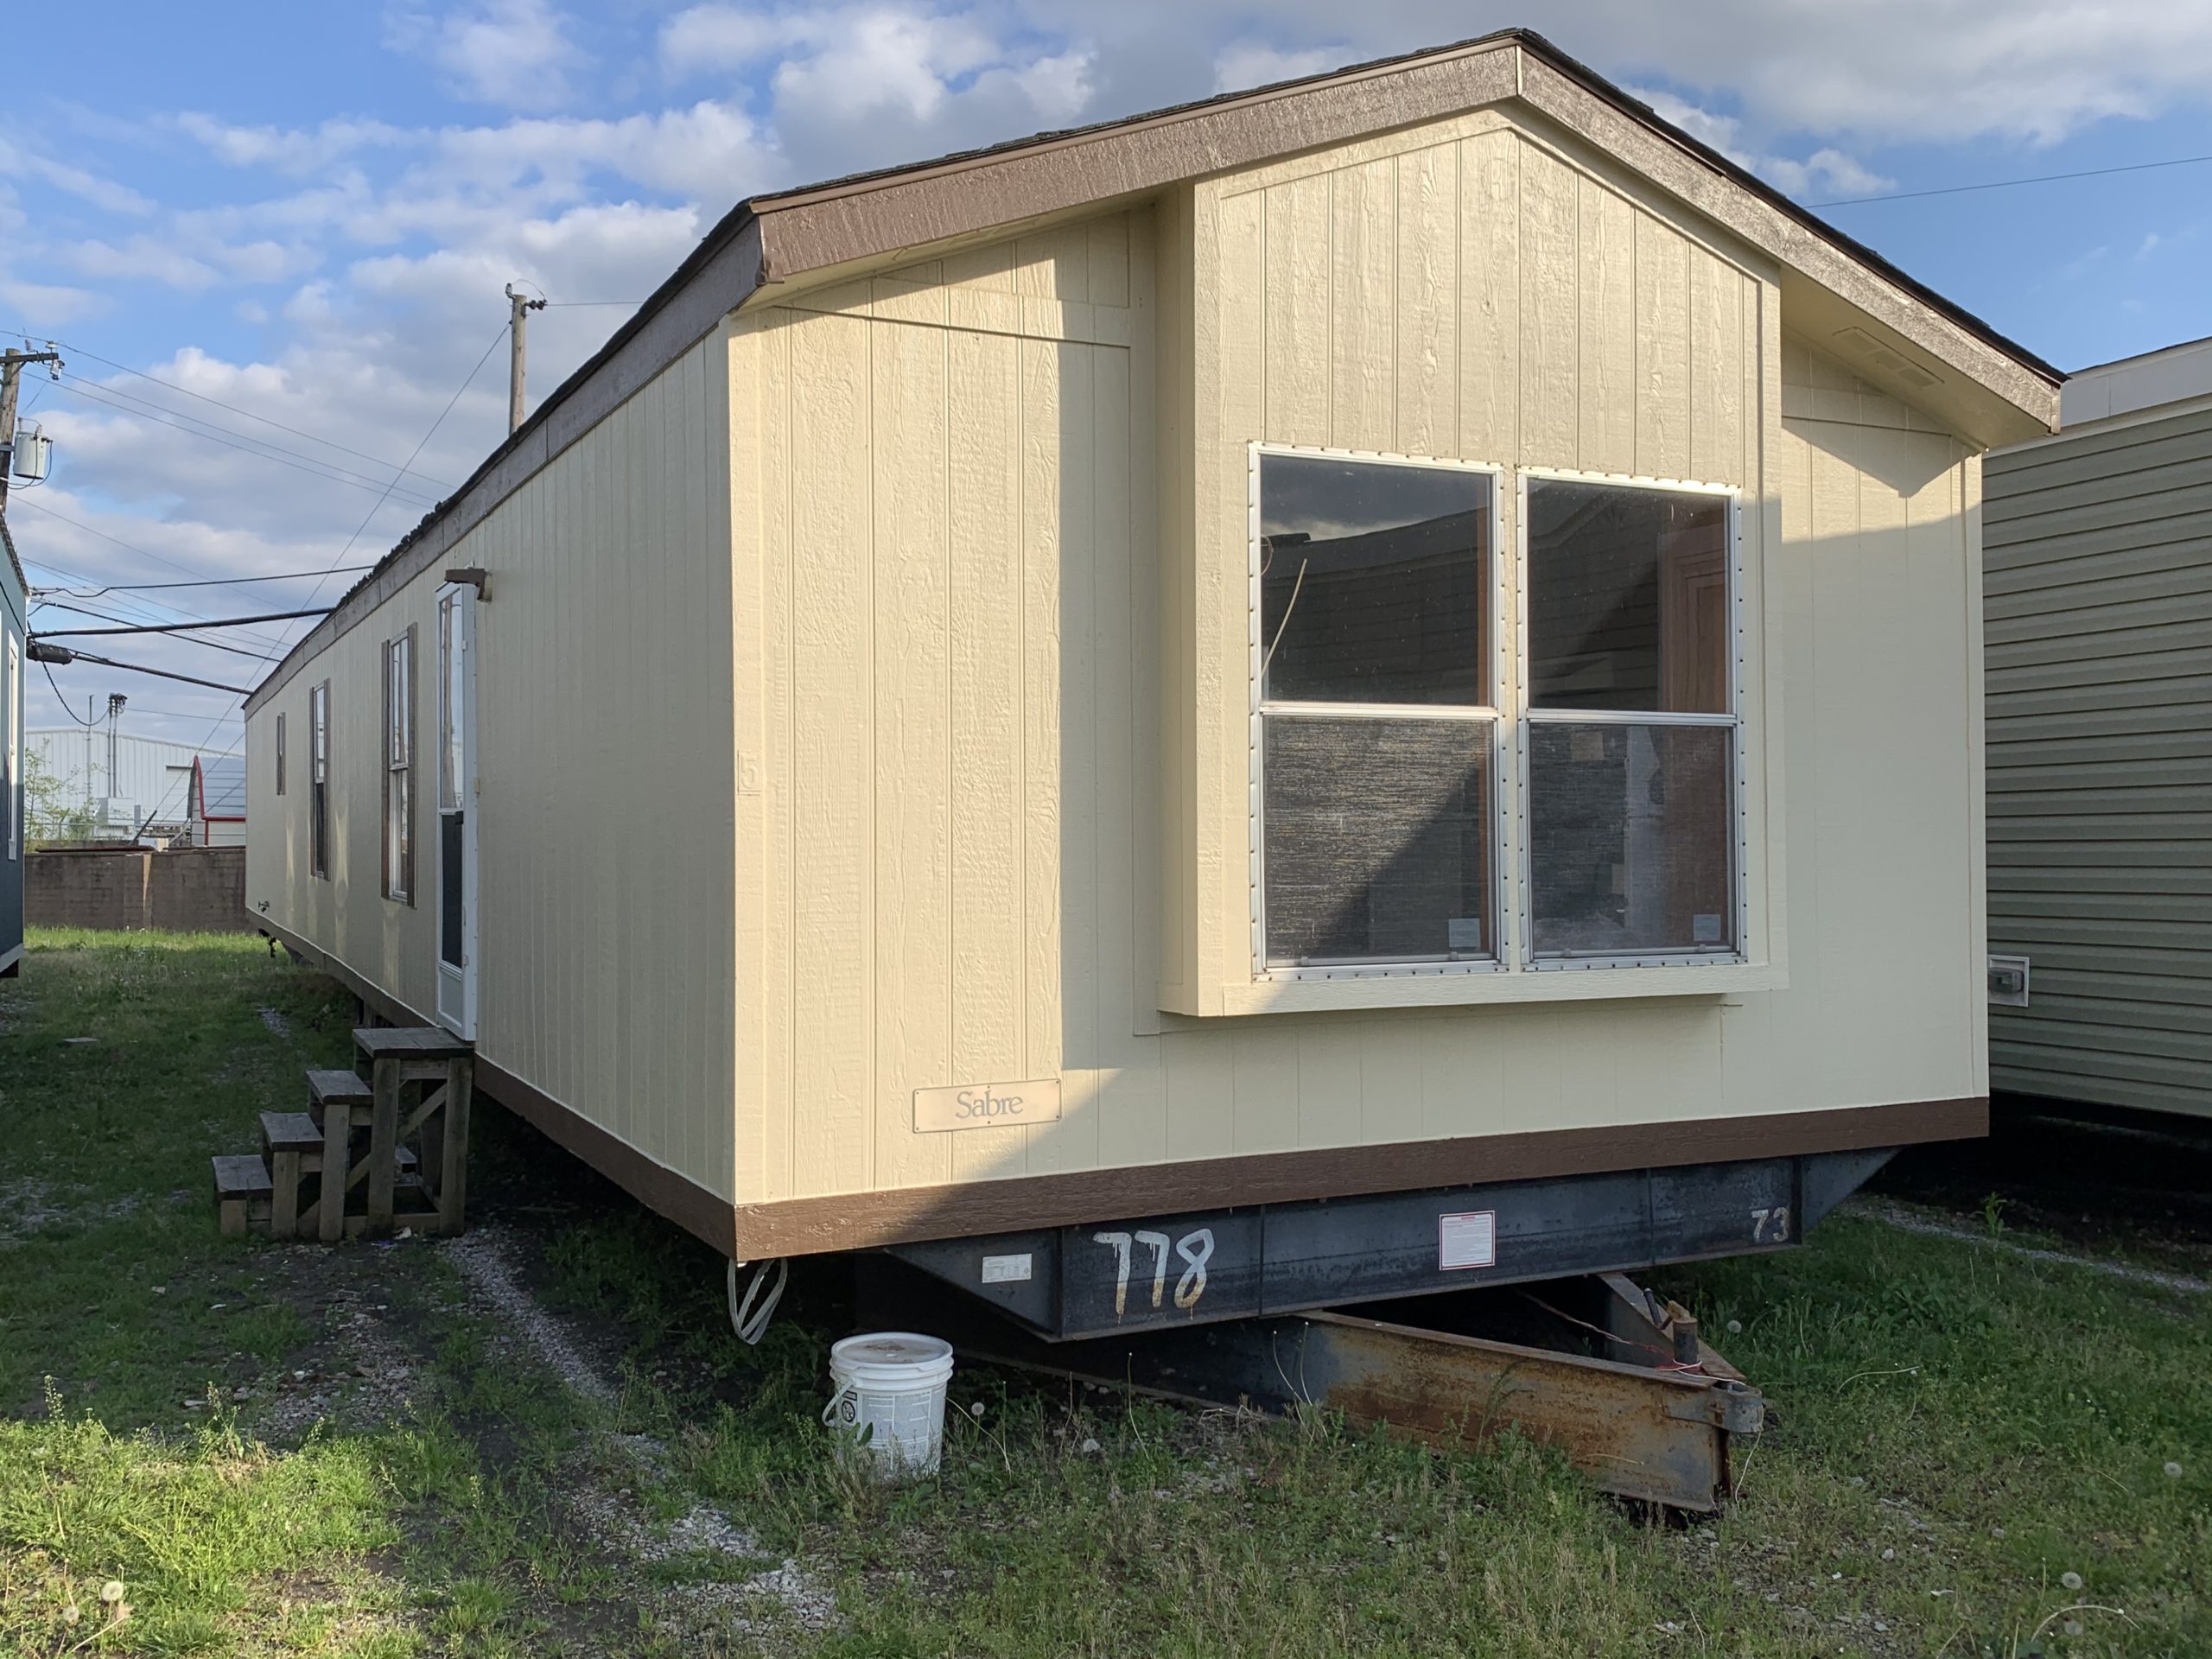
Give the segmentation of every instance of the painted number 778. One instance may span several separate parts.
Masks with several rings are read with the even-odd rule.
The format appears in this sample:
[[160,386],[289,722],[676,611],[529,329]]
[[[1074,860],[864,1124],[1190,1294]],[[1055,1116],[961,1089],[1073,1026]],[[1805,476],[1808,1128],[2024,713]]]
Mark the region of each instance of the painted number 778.
[[1130,1232],[1103,1231],[1094,1235],[1094,1242],[1115,1249],[1116,1271],[1115,1305],[1117,1318],[1125,1315],[1135,1249],[1150,1249],[1150,1306],[1160,1310],[1166,1291],[1170,1245],[1185,1266],[1173,1289],[1173,1306],[1186,1312],[1195,1307],[1206,1290],[1207,1266],[1216,1245],[1211,1229],[1204,1227],[1173,1241],[1165,1233],[1146,1230]]

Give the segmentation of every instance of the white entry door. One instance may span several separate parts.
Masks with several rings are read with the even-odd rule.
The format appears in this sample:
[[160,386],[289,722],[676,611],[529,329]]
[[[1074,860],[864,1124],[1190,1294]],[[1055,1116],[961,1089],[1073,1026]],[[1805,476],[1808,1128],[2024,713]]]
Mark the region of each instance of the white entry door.
[[476,1035],[478,970],[478,910],[477,715],[475,688],[477,589],[472,586],[450,584],[442,587],[438,598],[439,747],[437,807],[438,925],[437,1018],[457,1035],[473,1041]]

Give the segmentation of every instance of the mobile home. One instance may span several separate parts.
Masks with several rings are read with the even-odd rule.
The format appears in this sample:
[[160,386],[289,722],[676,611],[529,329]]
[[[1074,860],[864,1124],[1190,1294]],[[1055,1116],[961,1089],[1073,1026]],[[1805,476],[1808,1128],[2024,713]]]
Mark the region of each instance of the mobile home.
[[1990,458],[1986,530],[1993,1067],[1999,1089],[2063,1101],[2212,1116],[2212,339],[2080,371],[2063,388],[2061,431]]
[[27,652],[27,582],[3,515],[0,515],[0,839],[5,842],[0,848],[0,976],[14,976],[20,972],[24,941],[25,791],[23,772],[25,660]]
[[[1517,33],[741,204],[597,355],[288,656],[249,702],[248,902],[261,925],[387,1012],[474,1039],[479,1087],[736,1259],[892,1246],[1024,1287],[1053,1240],[1176,1239],[1177,1301],[1268,1207],[1410,1198],[1391,1245],[1442,1270],[1527,1271],[1578,1215],[1579,1266],[1782,1244],[1891,1147],[1986,1128],[1980,457],[2054,425],[2056,373],[1529,34]],[[1568,1208],[1437,1201],[1455,1189],[1577,1181]],[[1198,1237],[1141,1218],[1230,1215]],[[1370,1247],[1314,1243],[1316,1275]]]

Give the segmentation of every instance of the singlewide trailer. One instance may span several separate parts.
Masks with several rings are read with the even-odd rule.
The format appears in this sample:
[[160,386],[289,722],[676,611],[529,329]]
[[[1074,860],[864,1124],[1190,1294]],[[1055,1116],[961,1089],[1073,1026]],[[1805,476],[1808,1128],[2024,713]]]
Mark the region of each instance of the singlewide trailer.
[[248,900],[264,930],[348,981],[381,1016],[471,1040],[476,1086],[736,1261],[866,1249],[957,1285],[1054,1341],[1787,1247],[1897,1146],[1986,1129],[1980,454],[2053,427],[2056,373],[1531,35],[1520,32],[741,204],[616,334],[288,656],[249,702]]

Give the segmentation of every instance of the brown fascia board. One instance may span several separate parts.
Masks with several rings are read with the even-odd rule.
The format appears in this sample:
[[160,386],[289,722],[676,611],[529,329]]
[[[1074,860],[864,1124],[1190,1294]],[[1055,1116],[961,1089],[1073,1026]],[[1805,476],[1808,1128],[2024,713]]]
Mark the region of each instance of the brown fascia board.
[[1616,156],[1752,245],[1850,302],[1907,343],[1987,390],[2019,417],[2055,430],[2059,372],[1814,216],[1530,31],[1512,31],[1097,125],[748,200],[730,213],[627,322],[287,656],[245,703],[250,715],[309,657],[435,562],[523,482],[765,286],[1078,207],[1140,197],[1173,184],[1456,114],[1516,97],[1595,147]]

